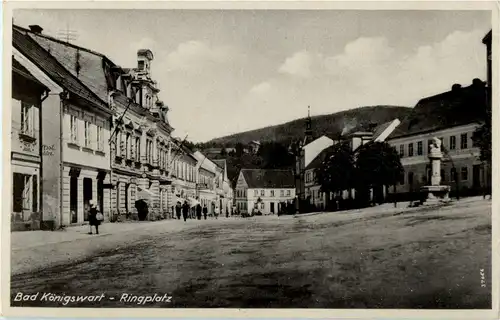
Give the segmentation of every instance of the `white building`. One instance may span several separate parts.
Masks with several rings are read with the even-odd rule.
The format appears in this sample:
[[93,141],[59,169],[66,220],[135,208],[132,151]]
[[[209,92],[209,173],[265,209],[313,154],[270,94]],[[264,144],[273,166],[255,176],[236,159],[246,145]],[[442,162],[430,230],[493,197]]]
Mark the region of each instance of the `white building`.
[[240,213],[251,213],[254,207],[263,214],[277,214],[282,208],[283,203],[287,203],[293,200],[295,196],[294,176],[292,170],[258,169],[241,169],[238,178],[235,190],[235,202],[237,209]]

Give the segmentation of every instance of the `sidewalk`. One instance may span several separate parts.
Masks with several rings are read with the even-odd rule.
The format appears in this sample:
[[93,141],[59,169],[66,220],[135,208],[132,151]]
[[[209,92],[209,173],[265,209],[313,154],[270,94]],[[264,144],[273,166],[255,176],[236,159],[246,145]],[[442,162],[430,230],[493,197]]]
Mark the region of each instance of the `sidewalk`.
[[33,248],[50,244],[62,243],[67,242],[72,242],[76,240],[107,236],[113,234],[122,233],[134,230],[142,229],[151,225],[165,223],[171,220],[164,220],[162,221],[148,221],[140,222],[136,221],[113,223],[105,222],[99,227],[100,232],[97,236],[95,233],[95,228],[93,228],[94,235],[89,235],[89,226],[87,225],[66,227],[66,229],[54,231],[43,231],[39,230],[35,231],[29,231],[11,232],[11,246],[12,250]]

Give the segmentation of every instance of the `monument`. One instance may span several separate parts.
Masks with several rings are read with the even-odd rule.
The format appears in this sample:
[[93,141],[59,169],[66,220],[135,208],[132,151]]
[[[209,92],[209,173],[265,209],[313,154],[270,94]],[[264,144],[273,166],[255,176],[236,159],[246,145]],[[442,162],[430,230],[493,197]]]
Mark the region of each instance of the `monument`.
[[434,204],[442,202],[446,202],[450,201],[449,194],[451,187],[447,185],[441,185],[441,160],[443,156],[441,149],[441,140],[435,137],[429,151],[428,157],[431,163],[432,176],[431,177],[431,185],[421,187],[420,191],[426,195],[423,201],[424,204]]

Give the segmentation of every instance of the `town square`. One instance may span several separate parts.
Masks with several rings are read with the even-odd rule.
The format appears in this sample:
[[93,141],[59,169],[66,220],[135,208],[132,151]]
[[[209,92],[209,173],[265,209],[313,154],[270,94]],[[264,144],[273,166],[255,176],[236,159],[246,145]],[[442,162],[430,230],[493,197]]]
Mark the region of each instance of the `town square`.
[[10,176],[5,185],[9,187],[10,225],[10,301],[11,307],[174,308],[463,309],[492,309],[492,224],[492,59],[494,32],[489,11],[450,11],[234,10],[93,10],[17,9],[12,16],[10,127]]

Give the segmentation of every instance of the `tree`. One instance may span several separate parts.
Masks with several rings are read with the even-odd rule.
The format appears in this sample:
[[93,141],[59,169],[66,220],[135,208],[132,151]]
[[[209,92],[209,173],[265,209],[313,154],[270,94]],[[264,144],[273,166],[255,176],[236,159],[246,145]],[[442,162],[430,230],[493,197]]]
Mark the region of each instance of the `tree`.
[[244,145],[241,143],[237,143],[235,146],[235,153],[237,157],[239,157],[243,155],[244,151]]
[[397,184],[404,171],[399,155],[395,148],[391,146],[386,142],[370,142],[360,147],[357,155],[356,164],[357,177],[358,187],[364,191],[374,190],[375,198],[381,200],[381,194],[384,186],[392,186]]
[[480,151],[480,160],[489,164],[491,164],[492,158],[491,150],[492,138],[491,127],[492,129],[492,115],[491,108],[488,108],[486,111],[484,116],[481,122],[481,126],[476,129],[473,134],[472,139],[475,145],[479,147]]
[[220,154],[222,156],[226,156],[227,152],[226,154],[226,150],[224,146],[223,148],[222,146]]
[[288,152],[288,148],[284,145],[278,142],[264,142],[261,146],[259,150],[258,155],[262,160],[262,164],[263,168],[268,169],[273,169],[290,168],[294,163],[294,156]]
[[331,150],[326,154],[325,159],[320,167],[315,171],[317,180],[321,187],[321,192],[333,192],[333,193],[345,190],[351,190],[355,185],[355,166],[354,155],[349,144],[347,143],[340,143],[330,148]]

